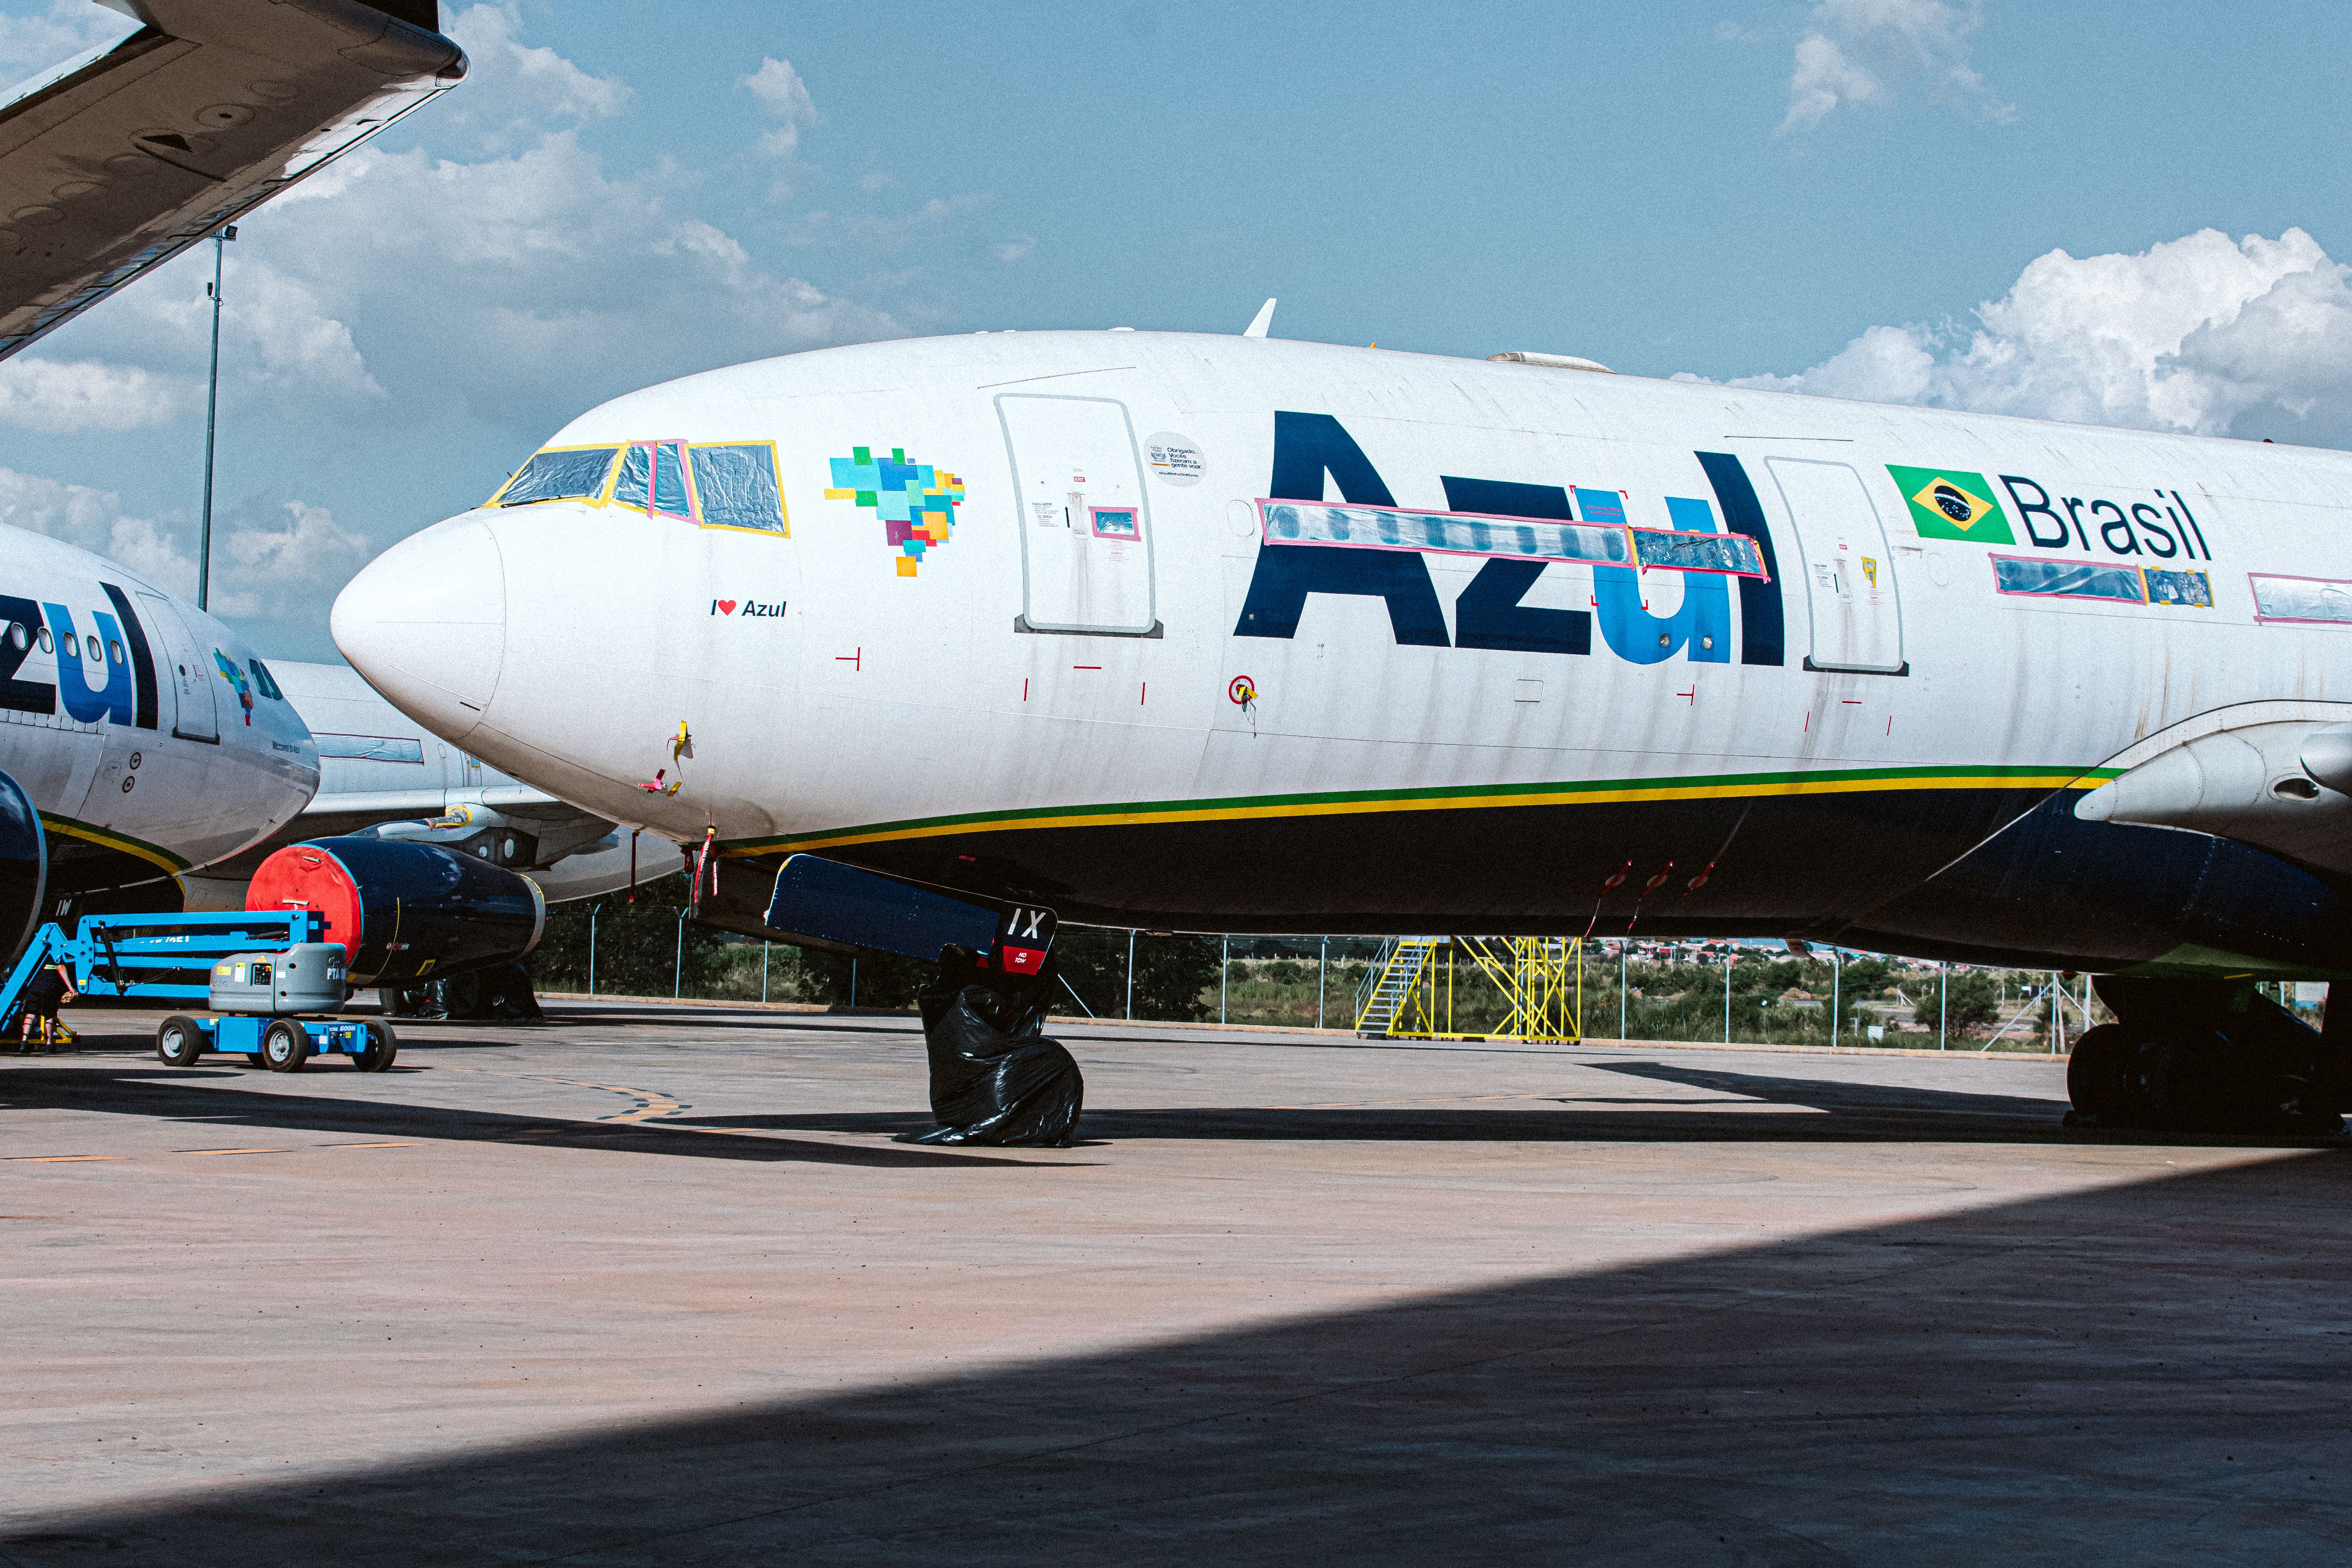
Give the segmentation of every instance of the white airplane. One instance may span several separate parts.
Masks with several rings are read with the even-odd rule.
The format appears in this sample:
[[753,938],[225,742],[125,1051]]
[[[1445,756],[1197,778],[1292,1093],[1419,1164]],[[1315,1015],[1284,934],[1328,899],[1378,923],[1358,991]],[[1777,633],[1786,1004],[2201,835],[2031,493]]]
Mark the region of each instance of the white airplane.
[[294,818],[316,792],[320,767],[310,732],[253,649],[217,621],[110,562],[40,535],[11,529],[0,535],[0,767],[37,810],[47,842],[46,887],[20,804],[8,852],[20,865],[0,938],[19,944],[34,919],[93,890],[152,883],[230,856]]
[[1047,902],[1078,921],[1202,930],[1771,935],[1957,960],[2096,972],[2124,1026],[2077,1053],[2078,1107],[2110,1119],[2325,1124],[2352,1094],[2345,1053],[2249,994],[2251,979],[2334,978],[2352,970],[2352,456],[1637,379],[1565,356],[1512,353],[1484,362],[1267,340],[1262,315],[1243,338],[1108,331],[1000,333],[829,349],[690,376],[609,402],[569,423],[485,503],[387,550],[339,598],[333,635],[366,679],[422,724],[579,808],[725,858],[705,919],[759,935],[776,864],[799,851],[930,883]]

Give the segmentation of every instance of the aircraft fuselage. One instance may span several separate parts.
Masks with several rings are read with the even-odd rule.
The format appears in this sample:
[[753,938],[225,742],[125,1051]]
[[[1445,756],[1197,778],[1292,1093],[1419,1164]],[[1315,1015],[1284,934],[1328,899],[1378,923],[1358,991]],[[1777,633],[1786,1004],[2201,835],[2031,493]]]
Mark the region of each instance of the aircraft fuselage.
[[[486,506],[413,537],[363,572],[336,607],[337,640],[372,683],[433,731],[585,810],[740,858],[803,851],[925,879],[1027,892],[1077,921],[1193,929],[1788,934],[1948,956],[2158,972],[2336,973],[2352,929],[2329,878],[2224,838],[2076,819],[2075,798],[2193,729],[2243,718],[2352,720],[2337,594],[2352,594],[2352,458],[2343,454],[1276,341],[1117,331],[989,334],[833,349],[704,374],[612,401],[567,425],[516,484],[592,494]],[[772,447],[775,518],[748,458]]]

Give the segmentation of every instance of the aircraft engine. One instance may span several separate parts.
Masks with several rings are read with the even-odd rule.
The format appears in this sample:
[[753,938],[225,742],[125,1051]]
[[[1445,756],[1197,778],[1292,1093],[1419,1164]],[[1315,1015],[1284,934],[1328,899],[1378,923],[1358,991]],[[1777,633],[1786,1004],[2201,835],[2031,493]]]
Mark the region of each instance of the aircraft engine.
[[6,968],[0,968],[0,976],[11,970],[33,933],[44,905],[47,865],[46,836],[38,813],[22,787],[8,774],[0,771],[0,945],[5,945]]
[[358,837],[338,837],[306,841],[280,848],[260,865],[247,889],[247,909],[312,908],[327,916],[323,939],[344,946],[351,985],[411,985],[520,959],[536,946],[544,930],[545,900],[532,880],[478,858],[439,847]]

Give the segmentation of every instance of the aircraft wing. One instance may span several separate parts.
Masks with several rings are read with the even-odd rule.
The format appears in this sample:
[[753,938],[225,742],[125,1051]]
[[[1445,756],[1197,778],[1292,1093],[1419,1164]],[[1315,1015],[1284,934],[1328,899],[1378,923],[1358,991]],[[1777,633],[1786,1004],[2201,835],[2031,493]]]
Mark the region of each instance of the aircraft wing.
[[97,301],[282,190],[457,82],[467,69],[463,51],[439,33],[436,0],[103,0],[144,25],[133,35],[26,82],[0,110],[0,359],[5,359]]

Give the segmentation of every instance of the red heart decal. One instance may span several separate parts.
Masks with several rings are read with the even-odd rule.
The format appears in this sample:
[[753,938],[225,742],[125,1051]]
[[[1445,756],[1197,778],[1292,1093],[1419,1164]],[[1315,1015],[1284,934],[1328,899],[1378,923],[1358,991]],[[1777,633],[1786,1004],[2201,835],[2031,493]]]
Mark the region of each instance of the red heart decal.
[[737,606],[738,601],[730,599],[719,599],[717,604],[723,614],[730,616]]

